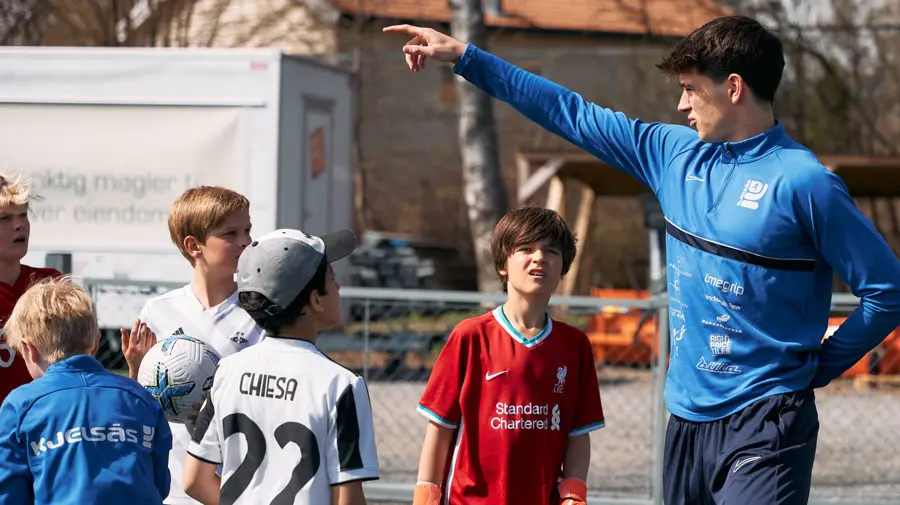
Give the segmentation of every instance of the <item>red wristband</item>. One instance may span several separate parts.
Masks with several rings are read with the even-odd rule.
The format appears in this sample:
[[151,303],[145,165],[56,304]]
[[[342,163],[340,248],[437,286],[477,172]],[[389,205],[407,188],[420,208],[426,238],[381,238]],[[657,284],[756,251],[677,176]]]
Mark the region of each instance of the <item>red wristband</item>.
[[586,502],[586,497],[588,489],[586,483],[579,479],[573,478],[569,478],[559,482],[558,489],[561,499],[571,499],[582,502]]
[[417,483],[414,489],[413,505],[440,505],[442,496],[440,487],[432,483]]

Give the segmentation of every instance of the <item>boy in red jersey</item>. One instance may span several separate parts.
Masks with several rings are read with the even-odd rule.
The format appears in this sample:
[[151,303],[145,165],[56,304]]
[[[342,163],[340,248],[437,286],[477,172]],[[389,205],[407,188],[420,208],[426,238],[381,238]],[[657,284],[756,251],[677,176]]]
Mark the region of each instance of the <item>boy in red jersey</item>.
[[[62,276],[58,270],[46,268],[36,268],[19,263],[27,253],[30,235],[30,224],[28,214],[29,201],[37,198],[31,194],[28,187],[23,181],[0,175],[0,328],[5,324],[20,296],[35,282],[49,277]],[[24,361],[7,342],[0,329],[0,404],[14,388],[33,381]]]
[[491,245],[496,269],[509,296],[503,305],[486,314],[463,321],[455,327],[439,357],[417,410],[430,420],[423,445],[413,505],[512,505],[573,505],[585,503],[590,452],[589,433],[605,425],[591,345],[584,332],[548,317],[549,301],[576,254],[575,238],[558,213],[542,208],[522,208],[506,214],[495,227]]

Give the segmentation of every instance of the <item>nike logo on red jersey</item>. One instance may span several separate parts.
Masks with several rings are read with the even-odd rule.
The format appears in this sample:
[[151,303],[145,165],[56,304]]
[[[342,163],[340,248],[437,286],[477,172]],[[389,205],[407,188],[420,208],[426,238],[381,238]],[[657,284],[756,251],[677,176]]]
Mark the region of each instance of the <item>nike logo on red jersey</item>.
[[489,381],[499,376],[508,372],[508,370],[503,371],[492,374],[488,372],[487,374],[486,372],[485,378],[488,382]]

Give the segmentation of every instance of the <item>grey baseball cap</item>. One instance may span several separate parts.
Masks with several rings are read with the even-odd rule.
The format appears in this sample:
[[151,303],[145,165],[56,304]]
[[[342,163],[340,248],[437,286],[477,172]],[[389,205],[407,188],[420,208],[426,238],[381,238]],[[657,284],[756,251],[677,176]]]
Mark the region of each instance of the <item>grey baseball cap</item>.
[[285,310],[295,299],[313,277],[321,262],[331,263],[347,256],[356,248],[357,242],[355,234],[349,230],[341,230],[319,237],[294,229],[278,229],[260,237],[249,245],[241,254],[235,276],[239,292],[257,292],[269,299],[277,308],[276,313]]

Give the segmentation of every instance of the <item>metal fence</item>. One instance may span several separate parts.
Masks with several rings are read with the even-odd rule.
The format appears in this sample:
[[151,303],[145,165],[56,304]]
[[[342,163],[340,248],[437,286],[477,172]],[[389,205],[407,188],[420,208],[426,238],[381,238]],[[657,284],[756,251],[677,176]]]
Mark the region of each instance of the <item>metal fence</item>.
[[[371,500],[410,503],[426,421],[414,411],[432,365],[452,327],[462,319],[483,313],[503,301],[504,295],[460,292],[374,289],[344,287],[341,292],[347,320],[342,329],[320,336],[318,346],[334,359],[364,376],[369,383],[382,476],[379,481],[367,484],[367,494]],[[584,329],[592,339],[607,426],[592,436],[592,457],[588,481],[592,504],[660,504],[661,500],[661,461],[667,415],[662,399],[669,341],[666,299],[620,300],[585,297],[554,298],[550,311],[554,317]],[[842,379],[816,393],[821,426],[814,476],[813,503],[900,503],[900,388],[895,380],[900,373],[900,338],[896,341],[896,351],[881,349],[859,366],[856,377]],[[170,285],[88,280],[84,283],[94,297],[101,326],[108,329],[98,355],[108,368],[124,367],[118,343],[118,328],[131,324],[145,299],[175,287]],[[834,308],[847,311],[857,303],[853,297],[835,295]]]

